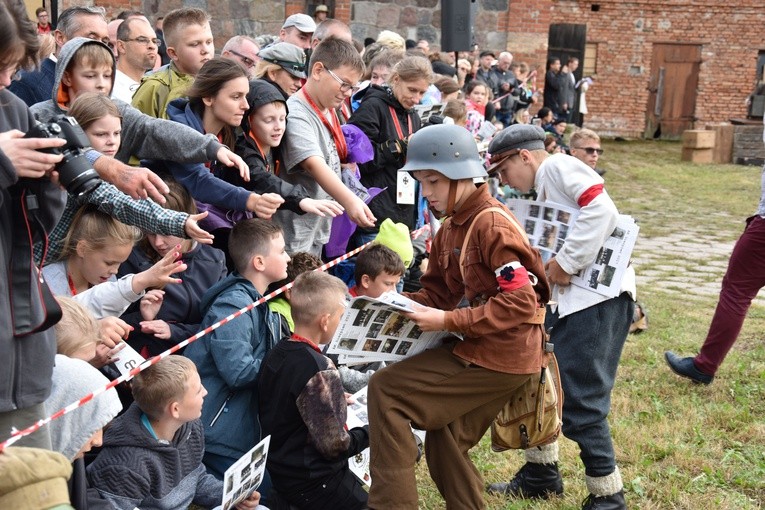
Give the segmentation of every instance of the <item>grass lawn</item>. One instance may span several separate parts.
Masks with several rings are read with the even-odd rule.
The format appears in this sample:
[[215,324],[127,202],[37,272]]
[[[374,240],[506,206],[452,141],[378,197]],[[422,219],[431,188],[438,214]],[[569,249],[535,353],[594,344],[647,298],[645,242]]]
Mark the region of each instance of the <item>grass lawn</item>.
[[[693,250],[681,261],[674,254],[660,254],[659,262],[680,267],[680,273],[686,275],[687,287],[638,286],[639,298],[649,311],[649,331],[629,337],[624,351],[614,392],[610,419],[618,461],[624,478],[628,507],[638,509],[759,509],[765,505],[765,308],[753,305],[739,339],[711,386],[696,386],[670,372],[663,359],[665,349],[688,355],[696,353],[704,338],[717,300],[714,295],[686,299],[685,290],[711,277],[719,283],[725,266],[712,276],[691,272],[698,260],[705,257],[703,250]],[[744,219],[755,211],[760,197],[760,168],[728,165],[696,165],[680,162],[680,143],[640,141],[636,142],[605,142],[601,168],[606,169],[606,187],[622,213],[634,215],[641,225],[641,241],[685,234],[690,242],[702,233],[724,243],[730,243],[740,235]],[[582,466],[575,443],[561,439],[561,465],[567,492],[562,498],[546,502],[513,500],[486,496],[490,509],[576,509],[587,495]],[[495,454],[490,451],[488,436],[470,453],[487,483],[507,480],[523,463],[521,452]],[[417,469],[421,509],[440,509],[446,507],[428,475],[424,461]],[[636,255],[643,249],[639,240]]]

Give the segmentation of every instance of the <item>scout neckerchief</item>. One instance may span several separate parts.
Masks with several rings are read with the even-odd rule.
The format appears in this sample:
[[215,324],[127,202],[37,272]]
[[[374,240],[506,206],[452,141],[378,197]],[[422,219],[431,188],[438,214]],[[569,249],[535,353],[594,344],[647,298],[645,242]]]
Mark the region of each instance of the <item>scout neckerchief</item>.
[[290,340],[293,341],[306,344],[308,345],[317,352],[321,354],[321,351],[317,345],[312,341],[311,340],[293,333],[291,336]]
[[[254,142],[258,150],[266,165],[266,170],[269,174],[271,171],[270,165],[267,157],[260,145],[251,128],[248,133],[250,137]],[[278,176],[280,168],[279,167],[279,161],[274,158],[274,174]],[[273,153],[273,151],[270,152]]]

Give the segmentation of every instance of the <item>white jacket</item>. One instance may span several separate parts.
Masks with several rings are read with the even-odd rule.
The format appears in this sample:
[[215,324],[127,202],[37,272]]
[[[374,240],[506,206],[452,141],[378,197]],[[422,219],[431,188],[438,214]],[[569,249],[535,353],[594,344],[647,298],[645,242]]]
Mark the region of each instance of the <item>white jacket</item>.
[[60,295],[72,298],[90,311],[97,320],[112,316],[120,316],[134,302],[141,298],[146,292],[136,294],[132,289],[133,274],[126,275],[118,280],[113,276],[109,281],[94,286],[86,291],[73,296],[69,287],[66,270],[66,261],[59,261],[43,267],[44,278],[54,295]]
[[[596,172],[576,158],[563,154],[557,154],[547,158],[540,166],[535,177],[535,187],[540,201],[552,202],[580,210],[575,224],[568,234],[564,244],[555,258],[563,270],[572,275],[594,262],[599,251],[616,226],[619,213],[615,205],[603,188],[598,194],[598,187],[603,187],[604,181]],[[553,290],[553,299],[557,304],[559,316],[563,317],[597,304],[609,298],[572,285],[565,287],[554,285]],[[634,269],[629,265],[621,284],[621,292],[629,292],[634,299],[636,295],[636,286]],[[587,195],[595,196],[588,200]]]

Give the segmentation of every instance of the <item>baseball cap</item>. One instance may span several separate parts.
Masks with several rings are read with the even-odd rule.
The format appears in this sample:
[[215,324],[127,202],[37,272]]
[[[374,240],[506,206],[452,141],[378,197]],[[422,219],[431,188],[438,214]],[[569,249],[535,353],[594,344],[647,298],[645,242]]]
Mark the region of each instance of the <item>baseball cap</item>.
[[316,25],[313,19],[309,16],[305,14],[300,13],[298,14],[293,14],[287,18],[282,26],[282,30],[291,27],[296,27],[300,31],[306,33],[312,33],[316,30]]

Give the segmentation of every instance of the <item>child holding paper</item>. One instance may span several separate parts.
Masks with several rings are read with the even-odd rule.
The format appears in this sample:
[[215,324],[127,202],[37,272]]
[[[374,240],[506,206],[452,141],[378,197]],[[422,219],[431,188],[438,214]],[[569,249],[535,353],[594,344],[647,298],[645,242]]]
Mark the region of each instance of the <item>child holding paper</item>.
[[347,459],[369,447],[368,426],[344,430],[347,417],[347,404],[339,374],[332,361],[321,353],[321,346],[330,342],[346,307],[346,285],[340,280],[323,272],[313,271],[299,275],[295,280],[290,299],[295,330],[290,339],[279,342],[264,358],[259,382],[260,420],[263,434],[272,436],[267,465],[273,484],[270,499],[272,505],[283,498],[294,508],[310,510],[361,509],[367,507],[367,494],[350,470]]

